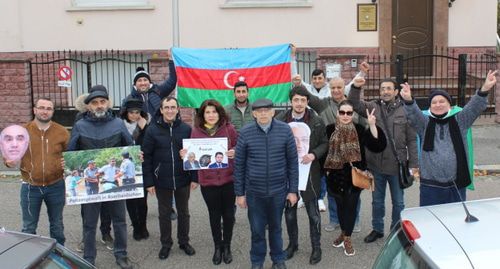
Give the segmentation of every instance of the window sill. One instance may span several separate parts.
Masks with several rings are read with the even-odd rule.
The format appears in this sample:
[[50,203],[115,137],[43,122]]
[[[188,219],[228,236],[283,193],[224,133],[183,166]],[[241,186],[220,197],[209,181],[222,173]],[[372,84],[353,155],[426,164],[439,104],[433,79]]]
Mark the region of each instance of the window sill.
[[89,11],[105,11],[126,10],[154,10],[156,6],[152,5],[141,5],[139,6],[88,6],[72,7],[66,8],[67,13],[68,12]]
[[312,7],[312,1],[310,0],[309,1],[297,2],[275,2],[271,1],[267,2],[232,2],[221,4],[218,6],[222,9],[243,8],[295,8]]

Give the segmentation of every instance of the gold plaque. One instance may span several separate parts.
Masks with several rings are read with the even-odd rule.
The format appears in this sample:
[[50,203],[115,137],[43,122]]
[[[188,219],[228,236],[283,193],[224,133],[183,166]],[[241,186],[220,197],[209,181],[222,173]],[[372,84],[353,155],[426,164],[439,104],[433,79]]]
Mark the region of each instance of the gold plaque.
[[357,4],[357,31],[377,31],[377,4]]

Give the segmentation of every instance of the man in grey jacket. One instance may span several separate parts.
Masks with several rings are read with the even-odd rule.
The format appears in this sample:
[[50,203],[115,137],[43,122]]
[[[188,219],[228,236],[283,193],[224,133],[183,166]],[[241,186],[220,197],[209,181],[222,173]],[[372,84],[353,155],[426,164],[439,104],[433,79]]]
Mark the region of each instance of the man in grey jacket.
[[368,244],[384,236],[385,194],[388,182],[391,194],[392,206],[392,219],[390,228],[394,227],[399,220],[401,211],[404,209],[404,198],[403,189],[400,188],[398,176],[399,172],[399,164],[391,146],[389,143],[394,143],[397,153],[399,159],[403,161],[408,160],[408,165],[415,173],[418,166],[418,160],[415,131],[409,124],[403,107],[403,103],[398,96],[399,91],[396,87],[396,82],[390,79],[384,79],[380,84],[380,99],[367,102],[360,100],[361,89],[360,88],[366,81],[359,77],[355,79],[354,85],[348,95],[348,100],[353,103],[355,111],[362,116],[366,118],[366,111],[371,111],[375,108],[375,115],[377,119],[377,125],[382,128],[388,137],[391,136],[394,141],[388,140],[388,145],[384,151],[380,153],[366,152],[366,157],[369,169],[373,172],[375,179],[375,189],[372,193],[372,232],[363,240]]

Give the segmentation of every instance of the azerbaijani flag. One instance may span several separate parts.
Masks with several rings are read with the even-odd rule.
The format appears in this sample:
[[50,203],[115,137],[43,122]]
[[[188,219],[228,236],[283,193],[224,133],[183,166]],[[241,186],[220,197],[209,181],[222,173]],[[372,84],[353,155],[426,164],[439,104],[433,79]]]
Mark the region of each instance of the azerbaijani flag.
[[261,98],[268,98],[276,102],[288,102],[288,95],[291,85],[290,55],[291,51],[289,44],[273,46],[253,48],[229,49],[205,49],[173,48],[172,53],[177,75],[177,97],[181,106],[187,107],[198,108],[205,99],[217,99],[223,106],[234,102],[233,86],[239,81],[245,81],[249,87],[249,98],[251,102]]

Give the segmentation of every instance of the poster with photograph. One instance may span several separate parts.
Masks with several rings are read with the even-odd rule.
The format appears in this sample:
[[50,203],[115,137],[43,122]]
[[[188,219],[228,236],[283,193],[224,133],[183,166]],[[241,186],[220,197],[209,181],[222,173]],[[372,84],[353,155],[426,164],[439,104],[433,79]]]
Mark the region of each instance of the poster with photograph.
[[228,138],[203,138],[183,139],[183,148],[188,150],[184,160],[184,170],[216,169],[227,168],[228,166],[228,159],[226,155],[228,148]]
[[63,154],[65,164],[66,204],[71,205],[110,201],[144,197],[143,181],[142,176],[142,166],[139,158],[140,150],[140,146],[129,146],[127,147],[121,147],[65,152]]
[[302,163],[302,159],[304,155],[308,154],[309,150],[309,146],[311,131],[308,125],[302,122],[290,122],[289,125],[291,129],[294,136],[297,148],[298,159],[299,165],[298,163],[299,173],[299,182],[298,189],[301,191],[305,191],[307,186],[307,182],[309,175],[311,163],[305,164]]

